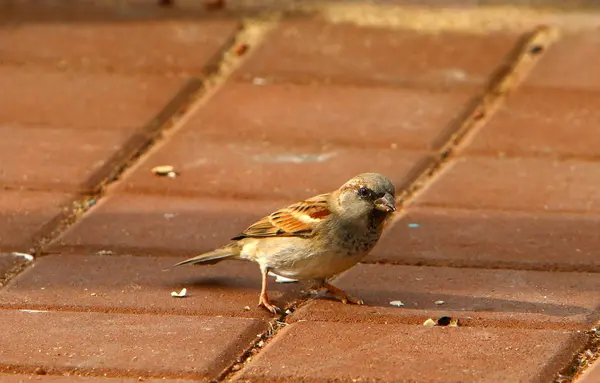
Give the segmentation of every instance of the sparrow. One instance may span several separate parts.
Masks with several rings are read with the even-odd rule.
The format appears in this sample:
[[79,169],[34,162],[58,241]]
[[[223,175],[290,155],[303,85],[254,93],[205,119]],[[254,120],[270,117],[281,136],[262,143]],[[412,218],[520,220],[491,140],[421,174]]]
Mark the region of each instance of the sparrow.
[[178,263],[171,267],[192,264],[210,265],[226,260],[244,260],[256,262],[259,266],[262,276],[262,285],[258,306],[262,306],[274,314],[281,310],[269,300],[267,289],[267,277],[269,273],[296,280],[310,281],[315,289],[325,289],[335,298],[345,303],[364,304],[362,300],[352,297],[344,291],[328,283],[327,279],[350,268],[362,260],[372,249],[380,238],[386,221],[395,211],[395,188],[392,182],[379,173],[365,173],[356,176],[331,193],[317,195],[276,211],[254,223],[224,246]]

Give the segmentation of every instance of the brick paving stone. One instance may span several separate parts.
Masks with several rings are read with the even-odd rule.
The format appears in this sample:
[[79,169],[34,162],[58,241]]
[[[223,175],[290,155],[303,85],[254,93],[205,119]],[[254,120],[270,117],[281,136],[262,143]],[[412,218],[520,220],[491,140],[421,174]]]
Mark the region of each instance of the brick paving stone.
[[466,154],[496,154],[517,155],[540,154],[597,156],[600,140],[593,127],[600,125],[600,93],[548,88],[529,88],[519,90],[508,98],[506,105],[496,112],[492,119],[475,137],[473,141],[466,149]]
[[60,72],[43,69],[24,69],[17,67],[5,67],[0,67],[0,88],[11,90],[7,92],[0,92],[0,125],[22,125],[49,126],[60,128],[138,129],[151,121],[177,94],[184,84],[184,80],[180,78],[148,75],[132,76],[120,74]]
[[330,147],[344,145],[390,147],[414,149],[432,149],[453,130],[464,111],[469,107],[475,93],[468,89],[455,89],[447,91],[436,91],[421,89],[401,89],[340,86],[299,86],[287,84],[256,85],[244,83],[228,83],[188,122],[185,131],[207,140],[225,142],[235,141],[239,142],[254,141],[285,144],[292,142],[297,144],[320,145]]
[[0,253],[0,287],[4,285],[7,279],[8,278],[12,277],[14,273],[21,269],[29,260],[22,256],[9,253]]
[[549,48],[533,71],[525,81],[524,86],[531,86],[554,87],[562,89],[575,89],[591,91],[600,91],[600,75],[595,64],[600,61],[600,37],[596,31],[566,36]]
[[[158,73],[162,74],[179,73],[201,75],[205,65],[212,61],[233,36],[238,24],[236,20],[216,19],[167,21],[163,20],[127,21],[107,19],[101,22],[86,22],[16,23],[0,30],[0,62],[22,65],[37,65],[64,70],[76,69],[90,71],[101,71],[135,73]],[[44,40],[45,44],[39,44],[40,39]]]
[[597,359],[579,378],[574,381],[577,383],[595,383],[600,382],[600,361]]
[[538,211],[542,210],[566,212],[591,212],[596,213],[600,211],[600,192],[597,186],[600,182],[600,168],[596,163],[571,160],[560,161],[543,158],[457,158],[424,193],[418,201],[420,205],[451,207],[510,209]]
[[[326,300],[315,300],[294,313],[294,320],[320,320],[349,322],[422,324],[426,319],[447,316],[455,317],[467,325],[502,327],[513,327],[586,330],[600,317],[600,273],[567,273],[509,270],[379,265],[358,265],[336,280],[335,285],[364,300],[367,306],[346,305]],[[389,304],[393,301],[401,301],[406,306],[396,307]],[[435,304],[441,300],[444,304]]]
[[469,85],[481,85],[487,83],[491,75],[502,66],[520,38],[516,33],[489,33],[485,35],[476,35],[447,32],[440,34],[424,34],[412,31],[404,31],[354,26],[349,24],[330,24],[325,22],[302,20],[288,20],[269,34],[267,39],[247,61],[235,77],[245,80],[263,78],[269,81],[287,81],[398,85],[415,84],[432,86]]
[[284,206],[291,201],[247,201],[231,199],[202,199],[146,195],[115,194],[103,199],[93,209],[74,225],[52,246],[53,250],[72,252],[84,252],[106,250],[122,253],[186,256],[192,256],[222,246],[257,220]]
[[292,324],[284,328],[242,372],[236,382],[278,382],[290,380],[308,382],[390,381],[433,382],[445,381],[512,382],[549,381],[560,368],[566,365],[578,347],[582,344],[581,337],[569,332],[533,330],[468,328],[427,328],[420,326],[372,324],[349,324],[314,322]]
[[65,206],[69,205],[72,195],[67,193],[48,191],[3,190],[0,194],[0,251],[5,252],[16,251],[27,252],[33,244],[34,238],[38,231],[42,229],[44,225],[59,214]]
[[[270,145],[266,143],[249,142],[243,143],[231,142],[226,145],[219,143],[206,142],[196,135],[183,133],[175,136],[144,161],[124,180],[119,190],[140,193],[152,192],[173,195],[183,195],[243,198],[285,199],[292,203],[300,199],[335,190],[350,178],[360,173],[376,171],[388,176],[399,188],[412,177],[412,171],[427,159],[423,153],[402,151],[394,149],[347,148],[323,149],[315,146],[285,145]],[[176,178],[158,177],[151,172],[152,167],[166,164],[174,166],[182,174]]]
[[[0,374],[0,381],[4,383],[137,383],[139,382],[138,378],[118,378],[96,377],[88,377],[72,375],[68,376],[54,375],[43,375],[33,374],[29,375],[21,374]],[[188,383],[193,381],[180,379],[143,379],[143,382],[148,383]]]
[[[104,255],[51,255],[40,258],[29,268],[8,283],[0,292],[0,306],[7,308],[52,309],[86,311],[141,313],[162,313],[192,315],[216,315],[261,318],[269,319],[273,316],[265,310],[257,307],[261,281],[258,265],[250,262],[230,261],[213,266],[191,266],[162,271],[182,259],[171,257],[155,257]],[[299,284],[280,284],[271,279],[269,283],[271,297],[282,307],[299,296]],[[187,287],[188,298],[174,298],[169,295],[173,290],[178,292]]]
[[368,259],[374,261],[389,261],[398,263],[461,266],[521,268],[547,270],[571,270],[600,272],[600,258],[597,250],[600,246],[600,238],[596,235],[600,230],[600,216],[581,214],[560,214],[540,212],[536,213],[476,210],[421,208],[410,208],[408,213],[392,226],[389,232],[385,234]]
[[118,153],[122,145],[131,136],[132,132],[127,130],[97,130],[89,129],[79,130],[42,127],[27,127],[7,125],[0,125],[0,134],[3,138],[0,142],[0,163],[4,164],[0,177],[0,183],[4,186],[25,186],[31,188],[73,191],[81,189],[94,187],[96,182],[93,178],[98,178],[102,176],[102,169],[109,161],[110,157]]
[[220,372],[234,361],[266,327],[266,323],[258,320],[243,318],[215,318],[191,316],[106,314],[102,313],[42,312],[13,310],[1,310],[0,321],[13,330],[0,333],[0,339],[3,346],[0,350],[0,369],[32,372],[39,366],[52,373],[75,372],[85,372],[101,375],[136,377],[140,376],[178,378],[193,378],[205,381],[216,378]]

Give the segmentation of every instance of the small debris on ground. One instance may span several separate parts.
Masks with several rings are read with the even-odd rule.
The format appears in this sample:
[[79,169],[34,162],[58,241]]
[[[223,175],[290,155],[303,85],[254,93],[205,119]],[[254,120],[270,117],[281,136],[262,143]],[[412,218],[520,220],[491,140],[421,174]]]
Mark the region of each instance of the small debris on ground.
[[473,118],[474,120],[478,120],[482,119],[485,115],[484,111],[477,109],[479,110],[474,111],[473,114]]
[[420,226],[420,224],[416,223],[409,223],[408,226],[410,228],[419,228]]
[[153,167],[151,171],[156,175],[165,177],[174,178],[178,175],[173,166],[169,165],[160,165],[160,166]]
[[110,250],[101,250],[97,252],[96,251],[96,255],[104,256],[113,255],[114,255],[114,252]]
[[34,260],[34,257],[30,254],[26,253],[14,252],[13,251],[12,256],[24,258],[26,262],[30,262]]
[[249,47],[249,45],[244,43],[240,43],[234,47],[233,51],[237,56],[241,56],[245,54],[247,51]]
[[186,297],[187,295],[187,290],[188,289],[184,288],[178,293],[174,291],[172,293],[171,291],[171,296],[174,297]]
[[544,49],[544,47],[540,45],[534,45],[530,48],[529,53],[535,55],[541,53]]
[[249,311],[252,309],[248,306],[245,306],[244,309],[245,311]]
[[263,78],[258,77],[254,77],[256,78],[253,78],[252,83],[253,85],[257,85],[262,86],[260,85],[265,85],[267,84],[267,80]]
[[426,320],[423,324],[423,326],[428,327],[440,326],[443,327],[457,327],[459,326],[459,322],[458,318],[454,318],[447,316],[443,316],[439,318],[436,321],[430,318]]
[[447,316],[441,316],[437,321],[437,325],[440,326],[447,326],[450,324],[451,320],[451,318]]
[[438,300],[433,303],[436,305],[441,305],[445,304],[445,301],[442,300]]
[[392,301],[388,303],[393,306],[400,307],[404,306],[404,303],[401,301]]

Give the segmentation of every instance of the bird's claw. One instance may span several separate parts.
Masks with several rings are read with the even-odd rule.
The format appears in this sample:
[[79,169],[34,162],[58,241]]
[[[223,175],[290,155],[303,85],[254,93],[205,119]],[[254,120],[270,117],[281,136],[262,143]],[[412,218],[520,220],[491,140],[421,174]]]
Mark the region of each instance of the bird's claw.
[[364,305],[364,300],[356,298],[350,295],[341,289],[327,283],[325,283],[324,286],[331,295],[335,298],[339,300],[344,304],[349,304]]
[[269,311],[273,314],[277,314],[281,313],[281,309],[278,307],[270,303],[269,299],[267,297],[263,297],[261,296],[259,300],[258,307],[263,307]]

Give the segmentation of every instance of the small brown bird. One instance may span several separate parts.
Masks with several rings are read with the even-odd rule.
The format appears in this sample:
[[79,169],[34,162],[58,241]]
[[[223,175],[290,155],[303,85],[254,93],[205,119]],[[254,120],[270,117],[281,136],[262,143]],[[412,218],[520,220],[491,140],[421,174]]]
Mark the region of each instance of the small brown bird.
[[312,281],[315,288],[324,288],[336,298],[345,303],[363,304],[362,300],[350,296],[346,292],[327,283],[327,279],[352,267],[368,254],[381,236],[385,220],[395,211],[395,187],[386,177],[376,173],[364,173],[351,179],[334,192],[315,196],[277,211],[253,224],[223,247],[178,263],[172,267],[188,264],[214,264],[227,259],[237,259],[254,261],[259,264],[262,275],[262,288],[258,303],[273,313],[277,313],[280,309],[269,301],[267,290],[267,276],[269,272],[287,278]]

